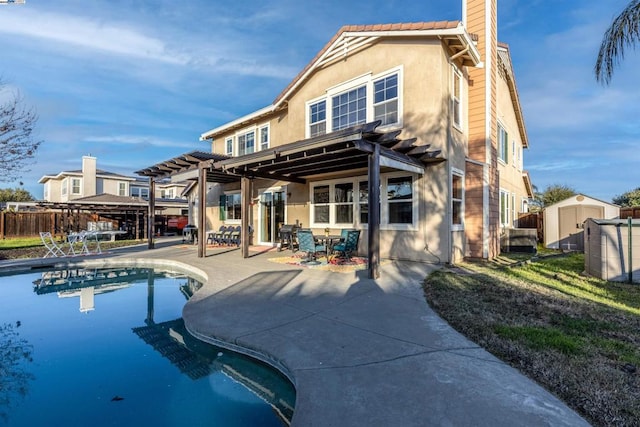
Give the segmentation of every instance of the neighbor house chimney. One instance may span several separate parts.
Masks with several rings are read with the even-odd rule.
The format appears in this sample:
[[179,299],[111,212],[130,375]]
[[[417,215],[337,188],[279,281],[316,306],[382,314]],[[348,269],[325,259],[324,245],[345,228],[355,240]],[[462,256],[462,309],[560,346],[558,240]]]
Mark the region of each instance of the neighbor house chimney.
[[[467,202],[465,206],[465,222],[468,226],[468,256],[480,258],[493,258],[499,254],[499,181],[497,165],[497,122],[496,115],[497,55],[497,0],[463,0],[463,20],[468,32],[477,37],[477,46],[484,66],[480,68],[469,68],[469,106],[469,128],[468,155],[472,162],[468,162],[467,184],[477,184],[465,187],[472,190],[465,195]],[[482,180],[482,186],[476,185]]]
[[96,195],[97,180],[96,176],[97,172],[96,164],[98,160],[94,157],[88,156],[83,156],[82,160],[83,192],[83,196],[91,196]]

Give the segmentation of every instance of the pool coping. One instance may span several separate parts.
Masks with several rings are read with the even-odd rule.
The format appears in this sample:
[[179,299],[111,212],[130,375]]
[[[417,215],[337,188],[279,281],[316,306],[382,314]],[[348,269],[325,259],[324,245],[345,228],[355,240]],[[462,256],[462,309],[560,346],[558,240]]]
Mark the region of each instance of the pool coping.
[[[589,424],[546,390],[456,332],[430,309],[424,298],[420,284],[428,274],[440,266],[396,261],[383,267],[381,280],[370,280],[363,274],[341,274],[276,264],[268,261],[268,255],[258,255],[245,260],[236,252],[198,259],[195,248],[173,247],[143,251],[139,248],[90,259],[36,260],[34,268],[71,265],[86,266],[133,266],[172,269],[203,281],[204,285],[184,306],[183,317],[188,331],[199,339],[253,357],[275,367],[291,380],[296,390],[296,402],[291,426],[343,425],[356,426],[387,425],[420,426],[425,424],[472,425],[541,425],[572,426]],[[264,278],[286,278],[286,283],[255,281]],[[0,268],[10,263],[0,262]]]

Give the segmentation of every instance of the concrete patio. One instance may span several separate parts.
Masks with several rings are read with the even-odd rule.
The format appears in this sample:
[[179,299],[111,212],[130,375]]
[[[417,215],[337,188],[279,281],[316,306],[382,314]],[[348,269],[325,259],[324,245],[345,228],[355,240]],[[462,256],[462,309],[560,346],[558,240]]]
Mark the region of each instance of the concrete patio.
[[[382,266],[380,280],[368,280],[366,271],[342,273],[315,270],[271,262],[268,258],[282,255],[274,251],[252,252],[251,258],[243,259],[237,249],[209,251],[209,256],[198,259],[196,247],[168,241],[149,251],[143,246],[113,251],[100,257],[86,257],[82,262],[103,264],[124,263],[182,270],[206,279],[206,283],[184,307],[183,317],[190,332],[200,339],[250,354],[281,369],[296,386],[297,396],[293,426],[540,426],[578,426],[589,424],[551,394],[455,331],[428,307],[420,283],[437,265],[393,261]],[[6,271],[24,262],[2,261],[0,267]]]

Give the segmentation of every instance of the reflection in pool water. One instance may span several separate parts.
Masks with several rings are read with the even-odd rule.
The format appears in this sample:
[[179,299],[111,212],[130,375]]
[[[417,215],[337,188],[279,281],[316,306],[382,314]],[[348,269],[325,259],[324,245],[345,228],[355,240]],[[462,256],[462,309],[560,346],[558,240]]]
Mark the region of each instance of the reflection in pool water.
[[9,343],[16,348],[13,359],[2,357],[0,369],[13,374],[0,377],[0,425],[15,426],[59,425],[72,426],[152,425],[157,426],[280,426],[288,424],[294,407],[295,393],[289,381],[275,370],[250,358],[198,341],[186,331],[180,315],[185,302],[200,286],[199,282],[184,276],[138,268],[134,269],[75,269],[0,277],[0,351],[4,355]]

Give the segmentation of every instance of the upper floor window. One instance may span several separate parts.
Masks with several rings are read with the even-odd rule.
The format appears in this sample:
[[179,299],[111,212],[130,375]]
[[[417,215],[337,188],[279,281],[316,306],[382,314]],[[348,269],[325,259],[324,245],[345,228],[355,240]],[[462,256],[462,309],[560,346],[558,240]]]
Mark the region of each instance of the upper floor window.
[[61,194],[62,196],[66,196],[68,193],[68,180],[69,179],[65,178],[62,180],[61,189]]
[[266,125],[260,128],[260,150],[264,150],[268,149],[270,144],[269,137],[269,127],[270,126]]
[[374,120],[381,120],[381,125],[386,125],[396,123],[398,122],[398,74],[393,74],[393,75],[383,78],[374,82]]
[[230,156],[233,155],[233,138],[231,137],[225,139],[225,154],[230,155]]
[[499,122],[498,125],[498,158],[504,162],[508,164],[508,148],[509,150],[508,141],[508,134],[506,130],[502,126]]
[[126,183],[124,182],[119,182],[118,185],[118,195],[121,196],[126,196],[127,192],[126,191]]
[[81,194],[81,182],[80,178],[72,178],[71,181],[71,194],[77,195]]
[[452,121],[454,126],[460,128],[462,127],[462,107],[461,96],[462,92],[461,88],[462,84],[462,77],[458,69],[454,66],[452,66],[453,70],[452,77],[452,89],[451,93],[452,111]]
[[251,131],[237,136],[238,142],[238,156],[253,153],[255,150],[255,131]]
[[464,214],[464,186],[463,173],[456,170],[452,172],[451,181],[451,204],[452,202],[451,211],[451,223],[454,229],[458,228],[459,229],[463,226]]
[[136,197],[138,197],[148,199],[149,195],[149,190],[148,188],[140,187],[132,187],[131,186],[130,191],[131,196]]
[[332,130],[334,131],[346,128],[366,122],[366,87],[362,86],[345,93],[332,97]]
[[382,126],[395,125],[401,123],[401,109],[402,105],[401,90],[401,68],[375,76],[369,75],[363,75],[348,82],[327,90],[326,95],[307,104],[307,135],[311,137],[347,128],[356,125],[380,119]]
[[309,136],[312,137],[326,133],[326,101],[322,99],[322,101],[309,105]]

